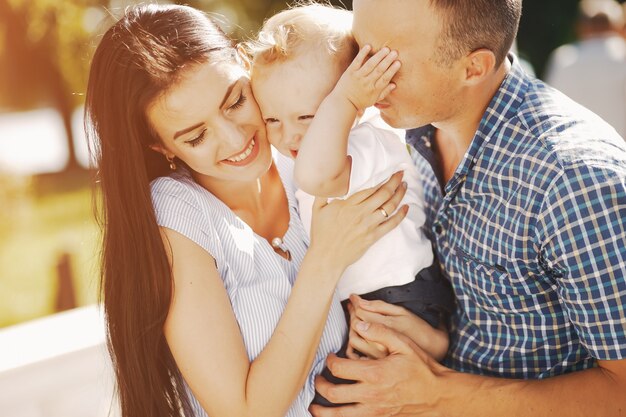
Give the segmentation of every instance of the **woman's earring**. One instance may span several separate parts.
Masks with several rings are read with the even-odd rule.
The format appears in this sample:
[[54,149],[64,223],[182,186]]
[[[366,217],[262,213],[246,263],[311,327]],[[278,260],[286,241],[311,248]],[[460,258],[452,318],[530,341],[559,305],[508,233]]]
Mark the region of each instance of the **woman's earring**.
[[170,158],[167,156],[165,156],[167,161],[169,162],[169,166],[172,171],[175,171],[176,169],[176,165],[173,159],[174,158]]

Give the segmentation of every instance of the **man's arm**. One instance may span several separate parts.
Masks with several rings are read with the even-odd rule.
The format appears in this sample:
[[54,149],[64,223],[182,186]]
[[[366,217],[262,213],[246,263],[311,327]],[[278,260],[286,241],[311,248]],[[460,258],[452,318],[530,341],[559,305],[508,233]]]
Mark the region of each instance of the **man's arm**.
[[332,356],[328,358],[329,370],[337,377],[356,380],[357,384],[333,385],[318,376],[316,387],[322,396],[335,403],[359,403],[339,408],[324,408],[313,404],[310,409],[315,417],[431,416],[496,417],[558,416],[575,417],[620,417],[626,415],[626,359],[610,361],[598,361],[599,367],[542,380],[516,380],[465,374],[445,368],[430,357],[408,338],[382,325],[362,322],[358,327],[358,332],[364,339],[384,345],[392,354],[381,360],[355,360],[343,359]]

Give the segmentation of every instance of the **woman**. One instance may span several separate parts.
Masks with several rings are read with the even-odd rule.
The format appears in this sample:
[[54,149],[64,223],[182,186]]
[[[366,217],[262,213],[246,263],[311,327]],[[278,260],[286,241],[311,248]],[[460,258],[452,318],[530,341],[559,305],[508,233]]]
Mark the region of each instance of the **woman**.
[[109,343],[116,372],[123,416],[189,416],[207,413],[210,417],[248,415],[260,416],[309,415],[306,410],[313,395],[313,374],[322,369],[325,355],[339,348],[345,331],[341,309],[333,296],[336,283],[345,268],[363,254],[370,244],[397,225],[407,215],[405,206],[387,220],[380,209],[393,214],[405,191],[398,174],[377,190],[366,190],[345,201],[329,203],[316,202],[310,246],[297,215],[289,171],[273,161],[262,118],[250,91],[247,60],[205,15],[189,7],[146,5],[132,8],[103,37],[93,59],[87,93],[86,116],[88,131],[96,141],[104,206],[104,242],[102,284]]

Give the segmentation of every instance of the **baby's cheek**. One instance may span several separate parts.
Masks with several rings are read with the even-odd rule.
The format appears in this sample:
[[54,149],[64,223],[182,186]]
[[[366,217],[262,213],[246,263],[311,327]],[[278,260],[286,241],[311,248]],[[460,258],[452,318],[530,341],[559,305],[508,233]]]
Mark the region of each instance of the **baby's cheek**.
[[275,147],[279,150],[281,150],[281,143],[280,136],[276,131],[276,129],[274,129],[266,125],[266,128],[268,139],[271,145]]

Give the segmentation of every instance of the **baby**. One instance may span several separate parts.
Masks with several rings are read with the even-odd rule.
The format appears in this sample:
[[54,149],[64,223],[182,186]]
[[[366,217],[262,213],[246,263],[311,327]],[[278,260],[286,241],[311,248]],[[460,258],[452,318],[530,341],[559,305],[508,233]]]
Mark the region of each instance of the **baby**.
[[[441,325],[441,318],[452,309],[453,298],[449,288],[439,276],[438,265],[433,259],[432,245],[421,230],[425,220],[422,192],[417,177],[417,173],[401,137],[381,120],[377,110],[369,107],[380,101],[396,87],[391,81],[400,68],[396,52],[383,48],[372,56],[367,45],[360,51],[351,34],[352,13],[316,3],[280,12],[266,21],[256,40],[248,45],[252,60],[252,89],[266,123],[269,140],[278,151],[295,160],[294,173],[301,219],[309,231],[314,197],[344,198],[366,188],[374,187],[388,179],[395,172],[403,170],[407,191],[402,203],[409,206],[408,214],[401,224],[373,245],[363,257],[346,270],[337,287],[339,298],[345,301],[354,293],[368,300],[378,299],[401,306],[422,318],[435,328]],[[383,207],[379,207],[382,222],[391,214]],[[322,398],[315,398],[318,402],[327,405]]]

